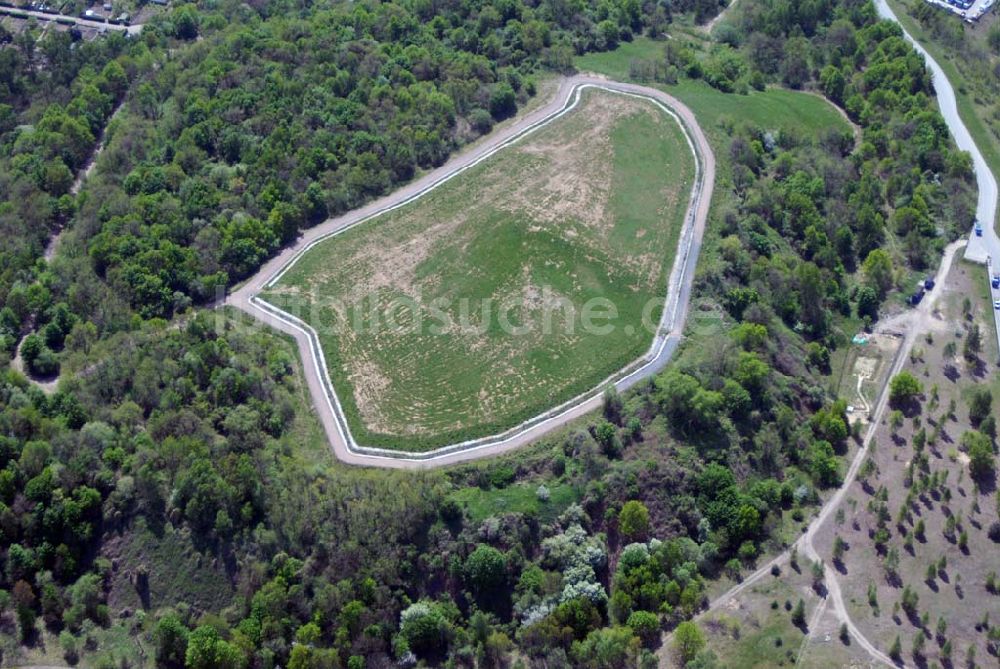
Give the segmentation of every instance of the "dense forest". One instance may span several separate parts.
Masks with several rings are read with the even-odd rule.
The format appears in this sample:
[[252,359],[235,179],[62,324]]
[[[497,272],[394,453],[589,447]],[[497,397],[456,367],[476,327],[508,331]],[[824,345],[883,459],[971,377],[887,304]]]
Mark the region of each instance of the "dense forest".
[[[73,194],[75,175],[84,167],[115,106],[124,98],[132,80],[151,65],[153,55],[145,45],[133,43],[117,34],[85,44],[74,43],[70,33],[51,32],[37,42],[30,33],[22,33],[0,50],[0,174],[0,232],[5,240],[0,256],[0,350],[13,351],[25,329],[39,329],[55,320],[61,323],[48,329],[48,345],[59,347],[64,332],[57,333],[55,328],[67,326],[65,305],[61,318],[54,313],[51,285],[36,280],[36,264],[52,235],[73,217],[78,202]],[[37,372],[50,374],[57,363],[50,353],[40,360]],[[10,34],[0,33],[0,44],[9,41]]]
[[[713,3],[425,2],[298,5],[277,2],[184,4],[150,24],[135,41],[114,34],[84,45],[60,33],[22,33],[0,49],[0,216],[5,237],[0,284],[2,348],[39,377],[64,369],[57,391],[47,394],[13,369],[0,375],[0,634],[4,659],[56,638],[66,659],[102,666],[225,667],[385,667],[398,665],[585,667],[654,666],[660,637],[704,606],[707,580],[741,574],[780,533],[803,522],[821,490],[838,484],[850,438],[844,403],[827,392],[831,354],[845,343],[843,325],[877,320],[881,305],[910,274],[934,265],[936,252],[972,219],[969,159],[955,150],[932,100],[929,76],[894,26],[877,21],[870,2],[747,0],[730,27],[701,49],[664,44],[663,59],[635,68],[656,78],[702,79],[731,94],[771,84],[819,91],[861,127],[860,142],[834,133],[798,137],[737,121],[716,153],[723,164],[696,292],[725,306],[723,335],[685,347],[669,370],[629,395],[607,394],[602,411],[569,432],[497,461],[430,473],[410,474],[349,469],[301,452],[319,439],[290,344],[271,332],[243,332],[223,313],[193,309],[248,274],[305,227],[371,199],[433,166],[507,117],[532,95],[538,72],[569,70],[574,54],[609,49],[641,32],[659,38],[676,18],[702,20],[720,9]],[[125,559],[121,546],[139,537],[174,537],[216,569],[230,596],[213,599],[171,574]],[[534,504],[528,511],[481,512],[462,495],[526,491]],[[117,105],[100,166],[76,196],[72,186]],[[138,638],[149,656],[105,643],[116,629]],[[41,258],[48,236],[65,225],[69,231],[51,263]],[[714,667],[712,654],[691,652],[688,667]]]
[[[609,48],[641,31],[658,34],[670,19],[664,7],[648,13],[635,1],[569,9],[551,3],[532,8],[514,0],[485,6],[376,3],[318,5],[305,10],[268,2],[256,12],[236,3],[197,10],[189,4],[148,24],[139,41],[116,35],[90,43],[75,43],[70,33],[50,32],[37,39],[28,30],[1,51],[0,139],[10,162],[0,185],[4,231],[18,243],[7,247],[0,296],[9,307],[0,323],[5,348],[12,350],[24,329],[40,329],[56,318],[49,305],[65,302],[71,312],[94,324],[101,336],[132,326],[131,314],[167,317],[191,304],[212,301],[228,284],[246,277],[300,229],[357,206],[445,160],[452,151],[510,115],[534,92],[532,74],[545,67],[565,72],[576,52]],[[79,198],[69,197],[74,175],[86,162],[108,117],[127,92],[127,102],[113,126],[106,160]],[[41,275],[35,265],[49,236],[72,218],[76,252]],[[55,371],[62,336],[52,328],[52,338],[29,346],[28,368],[43,376]],[[72,92],[53,102],[53,88]]]

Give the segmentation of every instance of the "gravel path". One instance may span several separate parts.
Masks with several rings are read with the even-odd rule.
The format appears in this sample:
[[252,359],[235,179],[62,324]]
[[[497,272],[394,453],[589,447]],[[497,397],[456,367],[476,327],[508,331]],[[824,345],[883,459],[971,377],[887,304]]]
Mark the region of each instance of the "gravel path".
[[[878,397],[862,446],[852,461],[841,486],[823,506],[801,538],[793,544],[808,560],[817,561],[821,558],[813,544],[814,539],[842,502],[869,453],[871,444],[887,408],[889,392],[887,382]],[[886,378],[890,378],[901,371],[917,338],[934,320],[934,306],[943,291],[945,282],[955,256],[966,244],[966,240],[962,239],[951,244],[947,247],[935,279],[936,283],[920,305],[898,318],[898,324],[906,333]],[[827,597],[839,619],[846,624],[851,635],[871,657],[885,664],[895,667],[904,665],[894,663],[887,655],[874,646],[855,625],[846,609],[838,580],[834,570],[826,568],[824,581],[827,591]],[[772,566],[782,566],[790,560],[790,550],[776,556],[738,584],[710,602],[709,607],[702,615],[724,607],[750,587],[770,574]]]
[[395,207],[401,206],[505,146],[518,137],[558,116],[572,105],[573,98],[581,87],[601,87],[615,92],[644,96],[666,107],[680,119],[697,154],[700,172],[692,197],[692,207],[687,216],[668,290],[666,327],[658,334],[649,360],[614,383],[620,389],[626,389],[661,370],[671,358],[679,343],[686,322],[694,273],[710,206],[715,177],[715,159],[708,142],[691,111],[677,99],[661,91],[637,85],[621,83],[590,75],[578,75],[563,80],[554,99],[423,177],[364,207],[327,221],[305,232],[299,240],[263,266],[259,272],[229,295],[225,301],[295,338],[303,359],[306,382],[334,454],[341,460],[350,464],[412,469],[438,466],[498,455],[526,444],[601,406],[600,392],[596,391],[497,438],[453,446],[422,454],[368,448],[355,444],[338,409],[337,399],[330,386],[322,351],[311,328],[256,298],[258,293],[277,278],[302,252],[321,239]]
[[730,0],[729,4],[718,14],[702,27],[702,29],[705,33],[710,34],[714,28],[736,4],[738,0]]

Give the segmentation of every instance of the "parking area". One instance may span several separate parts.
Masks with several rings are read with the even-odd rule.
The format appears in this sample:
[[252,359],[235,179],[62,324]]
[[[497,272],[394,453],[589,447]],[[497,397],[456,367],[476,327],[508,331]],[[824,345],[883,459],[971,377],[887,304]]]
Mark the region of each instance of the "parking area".
[[974,23],[993,7],[997,0],[924,0],[929,3],[945,9],[959,16],[969,23]]
[[[995,326],[995,332],[997,339],[997,350],[1000,351],[1000,267],[995,267],[991,257],[986,266],[988,273],[987,275],[990,282],[990,296],[992,303]],[[1000,363],[1000,357],[996,360]]]

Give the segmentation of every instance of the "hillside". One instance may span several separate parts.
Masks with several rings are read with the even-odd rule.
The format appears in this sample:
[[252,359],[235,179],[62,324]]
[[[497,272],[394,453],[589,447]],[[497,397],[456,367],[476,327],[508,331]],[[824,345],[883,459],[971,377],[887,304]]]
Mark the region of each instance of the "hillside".
[[[708,36],[694,25],[717,13],[716,3],[524,3],[514,0],[467,4],[351,2],[292,5],[275,2],[177,4],[151,20],[134,39],[114,33],[77,45],[68,34],[29,28],[0,45],[0,228],[13,243],[0,250],[0,356],[18,357],[29,377],[5,366],[0,378],[0,648],[3,665],[74,663],[81,666],[246,667],[530,666],[647,667],[668,654],[691,666],[716,667],[731,649],[704,646],[704,631],[689,622],[719,592],[800,536],[820,502],[838,486],[861,431],[840,394],[853,334],[899,314],[916,278],[934,270],[946,244],[969,228],[975,184],[967,156],[956,151],[934,102],[929,75],[894,25],[878,21],[871,2],[739,0],[737,19]],[[667,370],[627,394],[607,393],[601,409],[517,452],[457,467],[407,472],[346,467],[331,456],[295,348],[287,339],[212,304],[305,229],[408,182],[519,113],[573,65],[662,88],[691,106],[719,161],[712,211],[698,263],[687,336]],[[72,188],[103,133],[106,146],[78,193]],[[52,259],[42,257],[51,234],[65,228]]]

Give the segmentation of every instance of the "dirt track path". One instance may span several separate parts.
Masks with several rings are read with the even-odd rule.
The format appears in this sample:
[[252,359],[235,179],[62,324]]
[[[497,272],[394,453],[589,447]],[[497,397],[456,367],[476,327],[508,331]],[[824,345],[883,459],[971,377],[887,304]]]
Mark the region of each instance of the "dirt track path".
[[[822,559],[812,542],[844,499],[869,453],[870,447],[888,405],[889,392],[887,382],[878,397],[875,407],[871,414],[869,426],[861,446],[844,477],[842,485],[823,506],[801,538],[793,544],[810,560],[817,561]],[[886,378],[890,378],[901,371],[919,334],[935,323],[934,306],[944,289],[945,280],[949,272],[956,253],[966,245],[966,240],[962,239],[951,244],[947,247],[935,278],[936,284],[918,307],[898,316],[894,320],[897,326],[904,329],[905,335]],[[868,640],[851,619],[844,603],[838,580],[834,570],[827,568],[825,572],[824,583],[827,590],[827,598],[839,620],[846,624],[851,635],[871,657],[889,666],[896,667],[905,666],[894,662]],[[770,574],[772,566],[781,566],[790,560],[790,549],[773,558],[738,584],[710,602],[709,606],[700,616],[726,606],[747,589]]]
[[[98,141],[87,163],[78,173],[70,189],[70,194],[74,196],[78,195],[83,186],[95,168],[97,161],[104,149],[106,144],[108,127],[118,114],[124,105],[125,95],[110,114],[97,139]],[[42,380],[33,378],[27,371],[22,358],[20,349],[23,342],[23,337],[17,347],[13,358],[10,363],[12,368],[23,374],[29,381],[47,394],[51,394],[56,391],[59,379],[58,375],[54,378]],[[43,258],[48,263],[53,260],[57,252],[63,236],[67,229],[64,225],[54,234],[50,237],[43,252]]]
[[[78,195],[84,184],[94,170],[96,164],[106,145],[108,128],[124,105],[125,97],[124,95],[108,118],[97,139],[97,143],[87,163],[78,173],[70,190],[70,194],[74,196]],[[55,256],[66,229],[64,225],[51,237],[43,252],[43,258],[50,263]]]
[[[889,392],[887,383],[880,394],[861,448],[852,463],[842,485],[828,502],[800,540],[806,556],[813,561],[819,560],[820,556],[814,547],[813,540],[844,499],[869,453],[871,444],[888,406]],[[945,282],[956,253],[966,245],[967,241],[962,239],[951,244],[947,247],[935,279],[935,286],[919,306],[910,311],[911,318],[905,330],[905,336],[887,378],[891,378],[902,370],[919,335],[936,322],[933,315],[935,304],[944,290]],[[839,619],[846,624],[851,635],[870,656],[890,666],[906,666],[895,662],[871,643],[855,625],[846,609],[835,570],[825,569],[825,584],[830,600]]]
[[668,291],[670,303],[667,309],[672,315],[669,330],[658,335],[662,344],[653,360],[615,384],[622,390],[661,370],[677,348],[686,321],[694,273],[711,202],[715,179],[715,160],[710,146],[691,110],[675,98],[661,91],[637,85],[615,82],[591,75],[579,75],[562,80],[553,99],[427,175],[362,208],[328,220],[304,233],[298,241],[267,263],[250,279],[231,293],[225,302],[294,337],[303,359],[306,383],[335,456],[348,464],[414,469],[440,466],[492,456],[515,449],[597,408],[600,404],[600,393],[595,393],[552,416],[540,420],[510,436],[492,443],[422,455],[390,452],[358,447],[352,443],[334,408],[336,398],[328,389],[322,352],[305,330],[263,306],[253,298],[278,273],[306,248],[320,239],[414,198],[497,150],[531,128],[547,121],[567,108],[572,97],[580,86],[600,86],[616,92],[646,96],[666,106],[680,118],[698,155],[701,173],[693,199],[693,210],[688,212],[685,230],[681,233],[683,257],[677,258]]
[[729,4],[718,14],[702,27],[702,29],[706,34],[710,34],[714,28],[736,4],[739,0],[730,0]]

